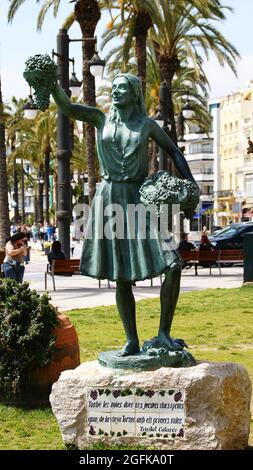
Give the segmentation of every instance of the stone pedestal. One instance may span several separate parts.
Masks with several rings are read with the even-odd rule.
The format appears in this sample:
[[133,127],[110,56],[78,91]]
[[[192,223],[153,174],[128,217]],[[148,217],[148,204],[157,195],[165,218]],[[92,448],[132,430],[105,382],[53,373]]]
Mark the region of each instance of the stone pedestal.
[[251,385],[247,372],[243,366],[233,363],[203,363],[189,368],[161,368],[153,371],[135,372],[109,369],[102,366],[96,361],[84,363],[75,369],[63,372],[53,387],[50,399],[53,411],[58,421],[64,442],[74,444],[81,449],[100,441],[110,445],[121,444],[134,446],[138,444],[149,448],[193,450],[243,449],[247,447],[249,433]]

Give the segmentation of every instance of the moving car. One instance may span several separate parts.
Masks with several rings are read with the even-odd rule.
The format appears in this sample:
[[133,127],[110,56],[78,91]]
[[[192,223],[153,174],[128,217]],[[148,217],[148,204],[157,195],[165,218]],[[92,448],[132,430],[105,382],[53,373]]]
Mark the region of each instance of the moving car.
[[218,231],[214,234],[209,236],[209,239],[215,249],[239,249],[243,248],[243,240],[245,233],[253,232],[253,222],[243,222],[239,223],[233,223],[226,227]]

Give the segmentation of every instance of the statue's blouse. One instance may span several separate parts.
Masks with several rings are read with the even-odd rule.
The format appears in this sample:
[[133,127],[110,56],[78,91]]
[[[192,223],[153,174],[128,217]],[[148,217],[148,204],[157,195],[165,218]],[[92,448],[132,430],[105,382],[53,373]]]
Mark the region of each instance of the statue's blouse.
[[148,133],[148,118],[144,118],[142,124],[137,126],[137,130],[134,126],[126,127],[119,123],[111,122],[106,116],[105,124],[102,129],[97,130],[97,146],[100,169],[100,173],[103,179],[118,182],[142,182],[147,175],[149,162],[148,153],[149,136]]

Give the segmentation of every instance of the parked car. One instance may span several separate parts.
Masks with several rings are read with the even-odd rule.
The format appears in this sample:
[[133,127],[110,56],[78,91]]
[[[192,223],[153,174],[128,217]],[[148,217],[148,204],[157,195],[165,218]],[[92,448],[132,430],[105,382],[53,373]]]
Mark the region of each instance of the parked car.
[[244,234],[249,232],[253,232],[253,222],[243,222],[241,223],[232,223],[228,226],[218,231],[214,234],[209,236],[209,239],[215,249],[239,249],[243,248],[243,242]]
[[211,229],[211,235],[213,235],[218,232],[218,231],[222,229],[222,226],[212,226]]

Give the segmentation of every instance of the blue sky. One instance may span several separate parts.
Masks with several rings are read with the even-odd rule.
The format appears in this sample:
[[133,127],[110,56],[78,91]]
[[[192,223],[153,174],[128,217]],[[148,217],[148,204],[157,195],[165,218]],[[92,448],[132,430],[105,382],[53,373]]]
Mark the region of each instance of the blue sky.
[[[31,55],[38,53],[51,53],[52,49],[56,47],[56,35],[63,21],[73,8],[73,4],[69,4],[69,0],[63,0],[56,20],[50,10],[47,15],[42,32],[38,33],[36,29],[36,19],[39,8],[34,0],[27,0],[18,12],[12,24],[7,24],[7,13],[9,0],[0,0],[0,71],[2,79],[2,91],[5,102],[9,100],[11,96],[24,97],[28,95],[28,87],[22,76],[25,60]],[[238,79],[236,79],[227,67],[221,68],[215,58],[211,56],[210,60],[204,65],[211,85],[210,97],[216,97],[225,95],[240,87],[245,87],[246,83],[253,78],[253,41],[251,36],[253,13],[253,0],[225,0],[224,3],[234,8],[234,14],[228,13],[228,20],[221,25],[220,29],[227,39],[237,47],[242,58],[238,63]],[[81,77],[81,62],[80,43],[70,43],[70,55],[76,58],[77,75]],[[77,24],[70,29],[70,37],[75,38],[80,38],[80,32]],[[107,18],[103,18],[100,22],[97,32],[98,40],[98,46],[103,24],[107,23]]]

